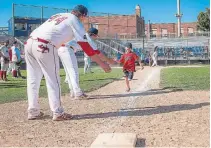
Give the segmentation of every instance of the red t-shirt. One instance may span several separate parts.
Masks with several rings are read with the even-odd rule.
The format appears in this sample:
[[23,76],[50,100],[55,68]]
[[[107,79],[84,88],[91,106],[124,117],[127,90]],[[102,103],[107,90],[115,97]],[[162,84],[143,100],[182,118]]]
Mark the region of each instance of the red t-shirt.
[[123,70],[125,70],[133,72],[135,71],[135,63],[138,59],[139,58],[135,53],[131,52],[130,53],[126,53],[122,55],[120,60],[118,61],[123,64]]

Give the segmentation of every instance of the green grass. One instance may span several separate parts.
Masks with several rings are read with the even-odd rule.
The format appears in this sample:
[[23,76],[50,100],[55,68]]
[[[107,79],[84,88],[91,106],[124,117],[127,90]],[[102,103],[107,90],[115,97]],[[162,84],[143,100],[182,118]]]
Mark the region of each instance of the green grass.
[[170,68],[162,69],[161,72],[161,84],[160,82],[161,87],[165,88],[166,87],[173,87],[180,88],[186,90],[209,90],[210,88],[210,68],[209,66],[206,66],[202,67],[192,67],[174,68]]
[[[101,69],[97,68],[93,68],[93,73],[84,75],[83,73],[83,69],[81,68],[79,69],[80,77],[80,87],[86,92],[88,92],[99,88],[113,81],[122,77],[123,76],[122,69],[112,69],[112,73],[104,73]],[[27,98],[26,93],[27,95],[26,86],[26,80],[20,79],[14,79],[9,76],[8,79],[10,80],[7,82],[1,82],[0,85],[0,103],[4,103],[16,101],[23,100]],[[64,69],[60,71],[61,81],[61,85],[62,95],[69,93],[69,89],[68,84],[64,83],[65,75]],[[39,92],[40,97],[47,97],[47,91],[45,83],[45,79],[41,81],[40,94]],[[26,77],[26,71],[22,71],[22,75]]]

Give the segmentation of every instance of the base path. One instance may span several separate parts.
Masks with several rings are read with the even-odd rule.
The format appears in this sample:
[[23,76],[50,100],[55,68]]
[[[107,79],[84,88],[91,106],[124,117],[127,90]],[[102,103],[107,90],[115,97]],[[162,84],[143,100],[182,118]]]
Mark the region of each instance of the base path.
[[125,92],[125,85],[124,78],[109,84],[95,91],[88,93],[92,97],[88,100],[72,100],[67,96],[62,97],[62,103],[66,111],[75,115],[73,120],[68,121],[56,122],[52,120],[47,98],[40,98],[41,109],[46,115],[43,120],[27,121],[27,101],[23,101],[11,103],[1,104],[0,107],[1,112],[0,117],[0,147],[8,146],[23,147],[37,146],[42,147],[46,146],[57,147],[89,147],[100,133],[133,133],[137,134],[137,146],[141,147],[145,146],[150,147],[199,147],[209,147],[209,91],[184,91],[180,89],[175,89],[171,88],[165,89],[159,88],[160,74],[161,67],[150,68],[145,66],[146,69],[137,71],[133,81],[131,81],[131,92]]

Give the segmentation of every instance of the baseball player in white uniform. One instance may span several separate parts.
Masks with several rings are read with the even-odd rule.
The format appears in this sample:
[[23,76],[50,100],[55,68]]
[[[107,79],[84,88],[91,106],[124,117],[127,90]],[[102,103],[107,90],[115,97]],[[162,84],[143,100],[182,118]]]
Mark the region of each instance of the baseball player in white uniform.
[[[75,40],[73,40],[63,45],[58,50],[58,54],[60,58],[63,65],[64,69],[66,73],[67,83],[68,81],[71,96],[72,98],[74,97],[77,99],[87,99],[87,95],[81,90],[79,83],[79,78],[78,65],[76,57],[74,52],[75,52],[78,50],[82,50]],[[98,30],[94,28],[90,28],[87,35],[87,32],[86,35],[87,40],[92,47],[94,47],[95,51],[97,48],[97,47],[92,39],[94,39],[97,37],[98,31]],[[106,57],[100,54],[100,56],[105,58]],[[108,63],[111,61],[107,61]],[[86,54],[85,52],[84,54]]]
[[[84,54],[84,74],[88,73],[89,72],[93,73],[91,70],[91,60],[89,56],[85,53]],[[98,30],[95,28],[90,28],[88,31],[89,36],[93,39],[96,39],[94,38],[98,37]]]
[[9,41],[6,41],[3,46],[0,47],[0,55],[1,59],[0,57],[1,63],[0,78],[0,80],[7,81],[7,74],[6,74],[9,64],[9,55],[8,48],[7,46],[9,45]]
[[91,70],[91,60],[89,56],[84,53],[84,74],[89,73],[93,73]]
[[85,37],[86,32],[84,27],[82,23],[81,23],[86,16],[88,12],[87,8],[81,5],[78,5],[73,9],[71,13],[62,13],[54,15],[45,22],[31,33],[30,37],[27,41],[25,45],[25,57],[27,65],[27,82],[28,104],[28,118],[29,120],[41,118],[44,114],[40,110],[38,101],[39,93],[40,82],[44,73],[45,78],[47,87],[49,101],[50,107],[53,113],[53,120],[55,121],[68,120],[72,118],[72,115],[65,113],[61,104],[61,99],[60,101],[61,93],[60,85],[59,68],[59,58],[57,49],[63,44],[74,39],[81,47],[86,54],[92,58],[92,60],[99,64],[105,72],[110,72],[111,70],[110,66],[106,63],[103,62],[100,58],[100,51],[96,50],[93,50],[93,47],[87,41]]
[[79,77],[78,66],[77,59],[75,55],[75,50],[80,49],[82,48],[77,44],[77,42],[73,40],[63,45],[58,50],[58,54],[60,58],[64,68],[66,75],[66,80],[69,86],[70,92],[70,94],[72,98],[75,97],[79,99],[81,98],[87,97],[83,92],[80,87],[79,82]]

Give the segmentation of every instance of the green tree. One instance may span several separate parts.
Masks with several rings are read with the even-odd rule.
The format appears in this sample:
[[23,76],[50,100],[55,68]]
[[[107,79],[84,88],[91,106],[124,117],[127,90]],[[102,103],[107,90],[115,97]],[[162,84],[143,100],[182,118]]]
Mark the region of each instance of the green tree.
[[197,27],[198,30],[205,31],[210,31],[210,8],[206,8],[206,11],[204,12],[200,12],[197,18],[198,18]]

